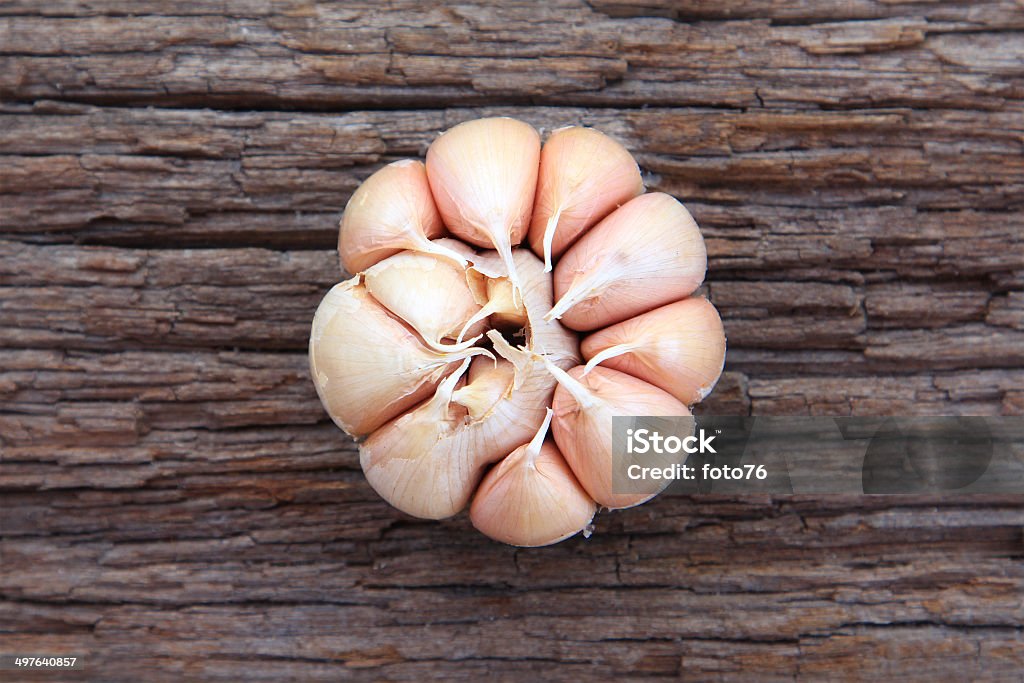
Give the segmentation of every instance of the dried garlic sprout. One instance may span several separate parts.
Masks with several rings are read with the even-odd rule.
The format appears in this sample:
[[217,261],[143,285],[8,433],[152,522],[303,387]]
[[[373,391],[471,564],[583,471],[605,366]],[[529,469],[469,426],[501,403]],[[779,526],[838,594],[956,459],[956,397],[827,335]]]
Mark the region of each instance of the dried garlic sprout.
[[360,442],[360,463],[371,486],[394,507],[417,517],[442,520],[468,508],[473,526],[493,539],[518,546],[541,546],[561,541],[588,527],[599,506],[615,509],[638,505],[653,496],[613,492],[611,444],[612,416],[681,416],[710,392],[722,371],[726,339],[716,310],[704,298],[692,296],[707,271],[705,247],[697,225],[681,203],[662,193],[645,193],[636,161],[623,146],[596,130],[574,126],[552,132],[544,145],[531,125],[509,118],[486,118],[459,124],[433,141],[425,161],[403,160],[384,167],[367,179],[351,197],[340,225],[339,251],[343,268],[356,275],[330,289],[314,316],[309,349],[311,374],[324,407],[336,424]]

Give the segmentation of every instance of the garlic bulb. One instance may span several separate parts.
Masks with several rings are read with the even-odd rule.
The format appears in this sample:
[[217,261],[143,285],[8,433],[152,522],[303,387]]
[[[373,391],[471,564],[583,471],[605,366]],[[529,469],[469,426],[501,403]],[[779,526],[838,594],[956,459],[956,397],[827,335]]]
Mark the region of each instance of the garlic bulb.
[[585,529],[596,513],[596,505],[583,489],[554,444],[545,440],[553,413],[549,408],[546,418],[530,443],[517,448],[490,471],[479,486],[470,509],[470,518],[474,526],[489,537],[512,545],[535,547],[559,542]]
[[555,289],[558,302],[546,317],[559,319],[571,329],[585,331],[616,323],[638,314],[689,295],[702,283],[706,267],[706,251],[699,229],[687,210],[675,199],[663,193],[649,193],[637,197],[618,209],[582,237],[560,260],[554,272]]
[[708,395],[721,374],[725,359],[726,341],[721,320],[715,308],[704,297],[696,297],[672,303],[593,333],[582,340],[581,351],[587,361],[585,375],[598,365],[628,373],[666,391],[687,405],[692,405]]
[[[617,489],[612,437],[613,416],[689,416],[688,405],[703,398],[721,372],[725,349],[721,323],[713,307],[702,298],[687,298],[702,282],[707,259],[698,228],[682,204],[662,193],[633,196],[643,191],[635,161],[620,145],[596,131],[579,127],[555,131],[542,149],[534,128],[513,119],[493,118],[459,124],[436,139],[427,152],[426,166],[416,161],[394,162],[374,174],[353,194],[342,219],[339,249],[343,264],[356,275],[330,289],[316,312],[310,338],[310,368],[316,389],[331,419],[360,442],[360,463],[370,485],[395,508],[417,517],[440,520],[466,509],[478,530],[503,542],[527,546],[555,543],[588,526],[598,504],[611,508],[631,507],[655,495],[659,489]],[[581,365],[580,331],[594,331],[582,341],[588,366]],[[530,248],[517,247],[529,230]]]
[[536,255],[544,257],[545,271],[551,271],[554,258],[558,258],[576,238],[617,207],[643,192],[644,186],[637,163],[623,146],[594,128],[568,127],[552,132],[542,147],[537,191],[529,234],[530,245]]
[[519,244],[529,227],[537,180],[540,151],[539,134],[529,125],[511,118],[487,118],[462,123],[441,135],[427,150],[426,169],[430,187],[441,215],[452,234],[480,247],[493,247],[505,263],[511,283],[518,289],[520,284],[512,258],[512,247]]
[[353,274],[361,272],[379,261],[400,251],[409,249],[433,253],[453,259],[457,263],[465,264],[465,258],[440,244],[432,244],[429,239],[441,237],[445,232],[441,217],[432,199],[423,162],[411,160],[401,160],[388,165],[376,172],[360,185],[347,204],[340,225],[338,249],[343,268]]

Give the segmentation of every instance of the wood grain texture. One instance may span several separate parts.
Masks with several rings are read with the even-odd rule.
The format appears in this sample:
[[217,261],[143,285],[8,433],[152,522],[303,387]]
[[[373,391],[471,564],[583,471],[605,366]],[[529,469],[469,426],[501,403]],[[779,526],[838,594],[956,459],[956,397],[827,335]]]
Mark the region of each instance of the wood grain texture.
[[594,679],[1019,681],[1024,665],[1024,501],[1014,497],[864,497],[666,496],[635,510],[599,515],[594,534],[542,550],[517,550],[483,541],[463,516],[441,523],[415,521],[386,506],[363,481],[354,446],[325,418],[308,377],[304,352],[312,313],[325,290],[342,277],[333,249],[339,215],[355,187],[384,162],[422,154],[438,131],[482,115],[515,115],[545,130],[580,122],[611,133],[638,156],[649,188],[679,196],[701,224],[710,251],[707,292],[722,312],[730,347],[726,371],[706,411],[759,415],[1024,414],[1024,7],[1019,1],[787,0],[554,0],[550,2],[212,2],[0,0],[0,652],[80,653],[88,665],[65,680],[587,680]]

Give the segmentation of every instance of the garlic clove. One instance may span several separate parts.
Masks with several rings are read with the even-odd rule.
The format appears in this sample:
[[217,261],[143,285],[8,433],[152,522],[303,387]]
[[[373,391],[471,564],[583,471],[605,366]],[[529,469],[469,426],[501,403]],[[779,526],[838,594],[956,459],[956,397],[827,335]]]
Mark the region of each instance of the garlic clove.
[[470,509],[470,519],[476,528],[494,540],[518,546],[533,547],[549,545],[565,539],[583,530],[592,520],[596,511],[596,505],[583,489],[554,444],[545,440],[553,412],[548,408],[544,421],[530,443],[519,447],[487,473],[477,490]]
[[700,401],[710,393],[722,373],[726,350],[726,341],[721,320],[714,306],[704,297],[693,297],[661,307],[590,334],[582,341],[581,350],[587,362],[585,375],[599,365],[630,374],[666,391],[688,406]]
[[408,159],[394,162],[378,170],[359,186],[347,204],[340,225],[338,248],[343,268],[351,274],[359,273],[385,258],[406,249],[435,253],[465,265],[465,257],[442,244],[431,243],[430,239],[440,237],[445,233],[444,225],[431,195],[424,164],[416,160]]
[[452,234],[480,247],[495,248],[507,267],[509,278],[517,290],[521,285],[514,266],[511,248],[522,240],[529,227],[537,181],[540,152],[540,139],[535,129],[524,122],[509,118],[485,118],[462,123],[446,131],[431,144],[426,155],[426,173],[436,205],[445,223]]
[[508,397],[512,390],[516,368],[510,361],[500,358],[495,362],[482,357],[476,357],[470,367],[467,383],[453,393],[452,401],[466,408],[472,421],[478,421],[490,414],[499,401]]
[[511,281],[504,278],[486,278],[483,291],[486,302],[465,324],[463,331],[457,336],[457,342],[461,342],[464,337],[471,335],[478,324],[488,319],[493,327],[514,328],[523,328],[527,322],[526,310],[520,298],[515,294]]
[[[612,456],[613,416],[691,416],[687,407],[665,391],[630,375],[599,366],[584,376],[584,366],[577,366],[566,372],[548,362],[547,367],[558,381],[553,404],[554,415],[552,431],[556,444],[583,487],[596,502],[611,509],[632,507],[653,498],[660,491],[635,493],[615,492],[613,485],[613,468],[619,467],[618,481],[628,481],[622,468],[628,463],[614,461]],[[662,464],[652,459],[652,467],[672,464],[671,460]],[[662,488],[670,482],[666,479]]]
[[470,348],[441,354],[424,346],[418,335],[390,313],[367,292],[357,276],[332,288],[321,302],[314,317],[309,346],[310,370],[319,396],[329,415],[347,433],[356,437],[365,435],[432,394],[438,383],[456,367],[455,363],[471,356],[490,353],[484,348]]
[[369,483],[380,495],[399,510],[421,518],[440,519],[456,514],[465,505],[478,478],[469,474],[470,470],[479,469],[484,463],[476,464],[469,453],[448,453],[436,447],[444,437],[457,430],[462,422],[459,413],[451,409],[451,397],[468,364],[468,358],[458,370],[440,382],[432,398],[374,432],[360,447],[360,464]]
[[449,259],[421,252],[405,251],[378,262],[363,274],[366,289],[377,301],[406,322],[421,335],[428,346],[439,351],[457,350],[461,345],[446,345],[441,342],[445,338],[456,338],[481,307],[477,302],[467,280],[466,269]]
[[511,281],[507,278],[490,279],[487,284],[488,305],[492,305],[494,309],[490,317],[491,324],[496,327],[505,328],[523,328],[527,322],[527,316],[525,307],[521,301],[521,297],[516,295]]
[[557,302],[544,318],[561,320],[564,325],[574,330],[587,331],[613,324],[689,295],[702,283],[707,265],[705,246],[698,227],[686,209],[675,198],[663,193],[648,193],[633,199],[615,211],[584,235],[564,254],[554,270],[554,285]]
[[623,146],[608,136],[592,128],[568,127],[553,132],[544,144],[541,152],[538,185],[529,233],[529,242],[533,251],[544,259],[546,271],[551,271],[553,259],[557,258],[584,232],[615,209],[643,192],[643,181],[636,161]]

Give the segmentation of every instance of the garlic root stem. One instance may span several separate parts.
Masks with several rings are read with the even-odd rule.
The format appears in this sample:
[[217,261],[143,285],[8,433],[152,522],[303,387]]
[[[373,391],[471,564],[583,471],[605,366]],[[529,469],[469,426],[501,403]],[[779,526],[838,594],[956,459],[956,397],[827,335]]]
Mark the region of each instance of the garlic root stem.
[[[457,343],[461,345],[464,336],[471,327],[479,321],[487,318],[493,313],[497,311],[497,307],[493,301],[489,301],[465,323],[457,338]],[[474,339],[480,339],[479,335]]]
[[521,283],[516,270],[510,240],[510,236],[507,230],[500,228],[496,230],[491,230],[492,243],[497,251],[508,272],[508,277],[513,287],[513,305],[519,306],[522,300],[521,293]]
[[547,370],[554,376],[558,383],[570,393],[576,401],[580,408],[585,409],[589,409],[594,407],[600,403],[600,399],[588,388],[552,362],[545,356],[540,356]]
[[428,347],[434,351],[441,353],[456,353],[472,347],[475,343],[481,339],[482,335],[478,335],[471,339],[464,341],[461,339],[465,332],[465,327],[455,344],[444,344],[440,341],[428,339],[424,337],[424,341]]
[[560,206],[548,220],[543,236],[543,243],[544,263],[545,265],[544,272],[551,272],[553,267],[552,264],[552,250],[554,234],[559,220],[562,207]]
[[641,345],[634,343],[625,343],[609,347],[596,354],[586,365],[583,374],[585,376],[595,367],[604,361],[633,351]]
[[464,268],[469,265],[468,260],[457,252],[441,245],[436,244],[421,235],[416,241],[417,245],[416,250],[455,261],[458,265]]
[[544,442],[548,432],[553,415],[553,411],[549,406],[546,410],[545,417],[541,425],[533,438],[527,446],[525,455],[528,463],[532,465],[540,454]]
[[577,304],[601,292],[615,280],[616,274],[609,268],[598,268],[588,273],[577,275],[566,292],[544,317],[547,322],[555,319],[559,319],[570,309]]

